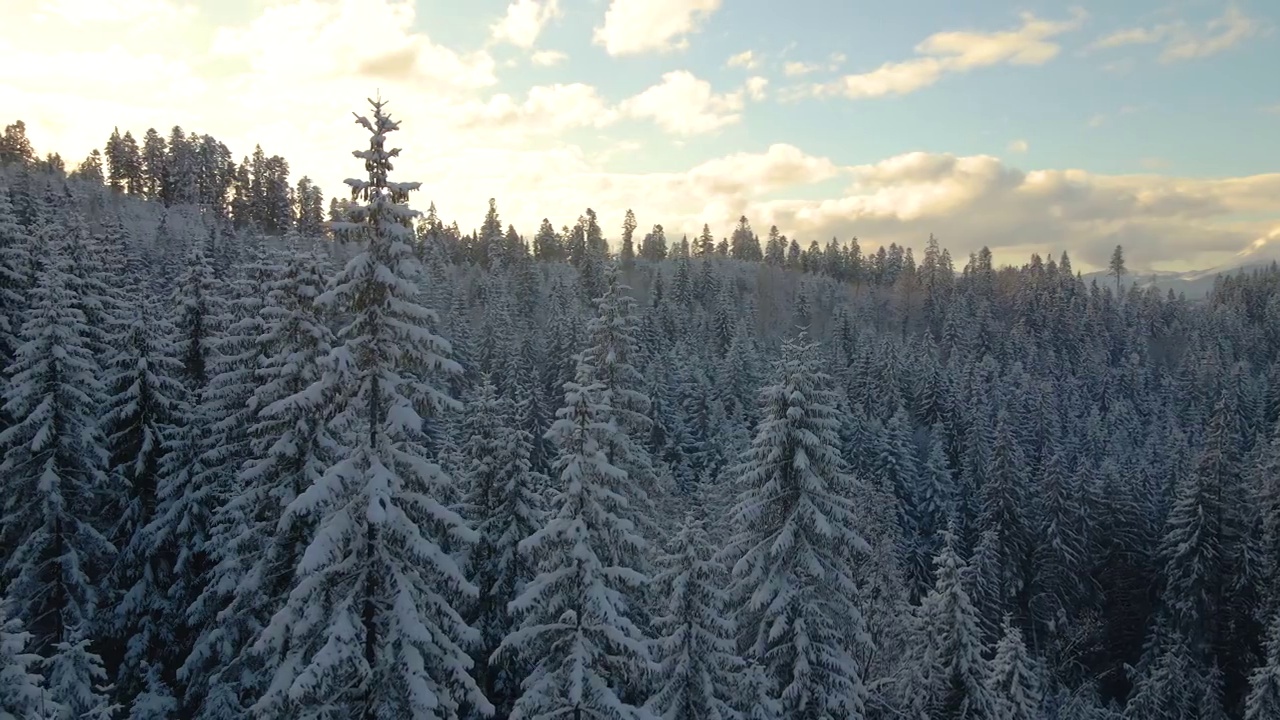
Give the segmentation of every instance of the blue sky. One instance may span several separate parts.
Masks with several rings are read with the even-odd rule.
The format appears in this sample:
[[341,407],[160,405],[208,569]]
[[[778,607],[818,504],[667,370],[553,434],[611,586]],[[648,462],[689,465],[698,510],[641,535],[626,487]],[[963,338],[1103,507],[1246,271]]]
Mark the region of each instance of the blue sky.
[[26,119],[37,147],[77,157],[102,144],[112,125],[140,132],[174,125],[215,135],[243,155],[259,142],[334,195],[359,167],[348,155],[362,140],[349,115],[379,88],[401,120],[405,178],[424,181],[424,196],[465,229],[477,225],[490,196],[497,198],[504,219],[531,233],[543,216],[562,226],[592,206],[610,227],[633,207],[643,228],[657,222],[676,232],[695,232],[705,221],[723,235],[744,212],[762,234],[771,223],[803,242],[858,236],[865,245],[898,242],[920,248],[931,231],[961,257],[986,243],[1002,262],[1024,262],[1029,252],[1073,252],[1080,267],[1101,265],[1115,243],[1124,243],[1135,267],[1188,270],[1280,254],[1280,4],[1258,0],[1133,0],[1080,3],[920,0],[877,3],[807,0],[248,0],[0,0],[0,14],[18,20],[0,29],[0,55],[15,57],[0,70],[0,111]]
[[[1209,27],[1232,6],[1221,2],[1123,1],[1076,5],[1089,13],[1079,28],[1053,37],[1062,46],[1058,56],[1038,67],[1000,64],[947,77],[928,88],[902,96],[861,100],[827,99],[751,105],[742,124],[677,152],[649,157],[655,168],[668,169],[756,144],[805,138],[805,149],[851,165],[910,151],[1006,154],[1011,139],[1027,140],[1026,164],[1053,167],[1078,167],[1104,173],[1139,173],[1157,169],[1196,175],[1240,175],[1280,170],[1279,116],[1263,110],[1280,103],[1275,67],[1280,69],[1280,3],[1234,3],[1253,28],[1236,43],[1203,58],[1161,62],[1160,55],[1177,34],[1165,41],[1093,50],[1091,43],[1119,31],[1182,23],[1192,38],[1203,42],[1232,32],[1230,27]],[[705,20],[686,51],[612,58],[590,38],[606,3],[568,1],[565,15],[549,24],[539,45],[564,51],[569,58],[558,68],[523,68],[500,78],[499,88],[514,93],[531,84],[571,80],[591,83],[616,100],[644,89],[665,71],[689,69],[719,88],[739,84],[748,71],[726,66],[726,58],[749,49],[761,60],[759,72],[779,87],[789,81],[783,70],[788,61],[824,66],[804,79],[830,79],[917,57],[912,48],[934,33],[961,30],[996,32],[1015,29],[1024,11],[1048,20],[1069,20],[1073,14],[1064,3],[930,0],[867,2],[728,0]],[[463,47],[481,46],[488,36],[487,27],[438,3],[422,2],[422,27],[434,26]],[[500,16],[506,2],[482,0],[474,3],[475,13]],[[838,52],[846,60],[834,66],[830,58]]]

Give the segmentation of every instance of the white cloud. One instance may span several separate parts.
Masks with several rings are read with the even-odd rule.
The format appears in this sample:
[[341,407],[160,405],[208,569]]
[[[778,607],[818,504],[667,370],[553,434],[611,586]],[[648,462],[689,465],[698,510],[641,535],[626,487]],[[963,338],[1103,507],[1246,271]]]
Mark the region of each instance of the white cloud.
[[937,33],[927,38],[914,48],[922,57],[901,62],[887,63],[867,73],[847,75],[835,81],[807,88],[801,95],[839,95],[855,99],[907,94],[935,84],[946,74],[964,73],[974,69],[1002,64],[1023,65],[1042,65],[1057,56],[1061,47],[1050,38],[1079,28],[1087,17],[1086,12],[1076,9],[1069,20],[1055,21],[1039,19],[1029,13],[1022,14],[1023,25],[1017,29],[994,32],[951,31]]
[[[930,232],[937,232],[955,255],[988,245],[1005,261],[1023,260],[1012,253],[1069,249],[1077,260],[1096,267],[1104,264],[1111,249],[1121,241],[1135,267],[1211,254],[1223,259],[1246,248],[1280,223],[1280,174],[1213,180],[1148,175],[1100,176],[1077,170],[1017,170],[989,156],[960,157],[916,152],[849,169],[853,181],[843,197],[821,200],[774,200],[759,203],[750,218],[788,228],[792,234],[821,237],[857,235],[875,244],[893,242],[915,245]],[[1270,219],[1238,224],[1230,218],[1238,212],[1271,215]],[[1028,237],[1037,238],[1035,247],[1025,244]]]
[[748,96],[755,101],[761,101],[765,99],[766,95],[766,90],[769,82],[767,78],[760,76],[751,76],[747,81],[744,87]]
[[688,71],[665,72],[660,83],[621,103],[620,109],[631,117],[651,119],[663,129],[673,134],[685,136],[708,133],[738,122],[744,105],[742,92],[716,94],[708,81],[701,80]]
[[[218,29],[211,49],[214,54],[248,61],[258,73],[289,78],[288,83],[296,86],[301,80],[351,75],[351,68],[356,68],[356,75],[378,80],[412,82],[419,88],[480,88],[496,83],[493,58],[483,51],[462,55],[413,30],[415,12],[413,4],[394,0],[297,0],[268,6],[247,27]],[[378,37],[378,43],[369,43],[368,37]]]
[[497,41],[506,42],[521,48],[532,48],[546,24],[561,14],[558,0],[515,0],[508,6],[505,16],[499,21],[491,26],[492,37]]
[[1149,27],[1127,28],[1105,35],[1089,45],[1087,50],[1103,50],[1135,45],[1164,44],[1159,57],[1160,62],[1167,63],[1206,57],[1220,53],[1262,32],[1265,26],[1261,21],[1246,16],[1235,3],[1230,3],[1225,9],[1223,15],[1208,22],[1203,29],[1194,29],[1183,21],[1159,24]]
[[35,7],[34,16],[37,22],[59,21],[78,26],[105,24],[140,24],[153,25],[157,23],[181,23],[189,21],[199,14],[196,6],[165,0],[41,0]]
[[593,43],[604,46],[609,55],[617,56],[684,49],[688,43],[687,36],[698,31],[702,23],[721,6],[723,0],[611,0],[602,25],[593,30]]
[[497,94],[482,102],[469,103],[462,108],[460,122],[470,127],[482,129],[513,129],[523,134],[556,133],[579,127],[604,127],[613,123],[619,118],[618,111],[610,107],[594,87],[580,83],[530,87],[524,102],[518,102],[508,94]]
[[749,70],[753,70],[759,67],[761,63],[759,59],[752,50],[748,50],[735,54],[728,59],[726,65],[729,67],[739,67]]
[[1029,143],[1024,139],[1015,139],[1009,143],[1008,150],[1013,153],[1019,153],[1017,154],[1026,153],[1029,149]]
[[797,61],[791,61],[785,63],[783,68],[785,76],[792,77],[800,76],[814,72],[821,69],[821,65],[814,63],[809,63]]
[[535,65],[547,67],[556,65],[564,61],[568,58],[567,54],[563,52],[554,50],[541,50],[533,53],[531,57],[531,62]]

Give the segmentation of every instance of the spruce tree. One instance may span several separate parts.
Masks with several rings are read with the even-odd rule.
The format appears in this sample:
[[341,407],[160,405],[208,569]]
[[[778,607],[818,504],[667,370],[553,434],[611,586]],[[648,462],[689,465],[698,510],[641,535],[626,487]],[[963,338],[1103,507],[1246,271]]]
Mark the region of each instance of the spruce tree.
[[987,688],[987,680],[991,675],[984,651],[977,613],[965,588],[969,569],[957,552],[958,541],[953,523],[945,533],[942,551],[935,560],[936,575],[935,588],[923,601],[923,636],[917,641],[926,647],[927,684],[924,690],[931,698],[931,717],[941,720],[995,720],[1001,717],[998,707]]
[[784,716],[863,719],[867,694],[859,662],[871,643],[858,599],[862,590],[852,573],[856,561],[871,550],[856,522],[856,504],[849,494],[854,485],[840,456],[836,402],[830,376],[821,371],[816,347],[803,335],[785,344],[774,383],[761,391],[761,416],[752,445],[742,462],[731,471],[742,493],[735,511],[737,532],[726,550],[734,560],[732,589],[738,603],[738,630],[747,661],[761,662],[776,687]]
[[27,649],[32,635],[25,630],[21,619],[11,614],[11,604],[0,596],[0,718],[7,720],[27,720],[41,717],[49,702],[44,678],[40,671],[41,657]]
[[480,638],[460,615],[460,603],[478,594],[449,551],[476,538],[463,519],[436,498],[452,496],[451,478],[426,457],[423,416],[457,404],[427,376],[460,370],[448,357],[449,344],[434,333],[435,313],[418,304],[412,223],[416,214],[405,202],[418,183],[390,182],[387,176],[400,150],[385,147],[386,135],[399,127],[374,100],[372,120],[357,115],[357,122],[370,133],[369,148],[352,153],[365,161],[368,178],[347,180],[352,189],[351,221],[332,225],[337,234],[361,247],[317,302],[346,320],[331,356],[332,370],[308,392],[332,392],[338,411],[330,425],[344,447],[338,458],[285,511],[314,517],[286,604],[273,618],[258,642],[279,654],[267,671],[272,677],[268,690],[252,707],[256,717],[403,717],[419,719],[455,717],[466,707],[492,712],[473,678],[467,648]]
[[1280,716],[1280,613],[1271,622],[1266,643],[1266,650],[1263,662],[1250,676],[1250,690],[1245,703],[1245,720],[1263,720]]
[[[102,660],[88,648],[82,634],[88,630],[98,606],[102,575],[116,551],[100,529],[103,498],[106,492],[105,454],[96,419],[100,369],[86,345],[87,328],[60,243],[50,247],[38,282],[30,297],[31,309],[19,336],[21,344],[6,374],[11,378],[2,406],[14,424],[0,432],[0,490],[5,498],[0,523],[0,543],[5,593],[14,613],[32,634],[31,649],[55,665],[82,651],[99,668]],[[87,691],[100,701],[96,688]]]
[[334,339],[314,303],[328,281],[319,256],[295,246],[281,276],[271,281],[261,315],[265,330],[259,342],[263,352],[250,405],[257,410],[247,430],[249,456],[236,479],[237,493],[220,506],[213,520],[213,551],[210,581],[190,611],[202,629],[178,673],[186,689],[186,705],[194,717],[212,720],[246,715],[248,703],[263,693],[270,678],[258,670],[278,660],[266,647],[256,651],[252,645],[274,614],[284,607],[314,521],[308,514],[288,511],[296,499],[321,477],[340,452],[326,425],[332,413],[330,392],[308,392],[322,378]]
[[656,672],[661,681],[646,705],[662,720],[734,720],[738,717],[733,704],[739,700],[736,685],[742,664],[737,652],[727,596],[721,586],[726,572],[714,556],[714,549],[701,519],[692,511],[686,514],[682,527],[672,538],[658,574],[654,578],[655,596],[662,599],[662,607],[654,619]]
[[[627,496],[638,514],[635,519],[651,541],[657,538],[654,509],[668,489],[663,485],[646,444],[651,429],[650,400],[645,391],[645,381],[636,364],[639,360],[639,318],[635,311],[635,299],[629,294],[630,288],[622,283],[616,265],[610,264],[606,270],[604,293],[595,300],[596,314],[587,324],[587,347],[582,353],[578,369],[580,384],[600,383],[601,389],[601,406],[606,408],[619,431],[606,437],[606,451],[610,462],[628,474],[631,487]],[[587,377],[580,376],[583,369],[590,370]]]
[[533,438],[517,424],[512,401],[499,397],[490,379],[484,376],[473,400],[469,403],[462,431],[466,439],[460,450],[464,460],[463,473],[468,486],[464,504],[468,515],[474,521],[479,538],[470,556],[471,576],[480,592],[473,623],[481,635],[477,665],[483,691],[502,717],[507,715],[519,694],[525,668],[503,656],[493,657],[504,637],[510,633],[514,624],[506,606],[520,595],[535,573],[532,561],[520,549],[520,543],[534,534],[543,524],[542,492],[547,480],[532,470],[529,457]]
[[554,467],[559,476],[546,525],[519,545],[537,563],[538,573],[509,608],[521,619],[517,629],[504,639],[498,655],[511,653],[532,667],[510,716],[514,720],[562,716],[607,718],[617,720],[651,717],[627,697],[628,686],[646,678],[650,664],[648,641],[635,619],[640,595],[649,579],[638,566],[646,554],[646,541],[638,532],[628,473],[611,463],[606,452],[620,431],[612,420],[615,411],[603,402],[604,388],[581,355],[577,381],[565,385],[565,404],[548,434],[559,452]]
[[1000,708],[999,717],[1005,720],[1038,720],[1041,716],[1042,691],[1041,680],[1037,665],[1029,653],[1019,629],[1012,624],[1010,618],[1006,616],[1002,630],[1002,637],[996,646],[994,656],[991,661],[987,683],[988,692]]

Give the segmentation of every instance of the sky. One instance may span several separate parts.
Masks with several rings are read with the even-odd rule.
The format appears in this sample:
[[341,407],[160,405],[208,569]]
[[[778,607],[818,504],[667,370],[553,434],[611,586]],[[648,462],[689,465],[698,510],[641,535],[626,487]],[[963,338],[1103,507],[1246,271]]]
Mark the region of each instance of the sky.
[[368,144],[351,112],[368,113],[367,98],[380,93],[402,128],[390,140],[403,150],[392,179],[424,183],[413,202],[470,231],[495,197],[502,220],[530,236],[544,217],[560,228],[592,207],[614,239],[630,207],[643,230],[661,222],[669,236],[710,228],[724,237],[743,214],[761,236],[773,225],[803,243],[857,237],[865,249],[894,242],[920,250],[932,232],[962,265],[968,253],[989,245],[997,262],[1021,264],[1033,253],[1070,252],[1077,269],[1103,268],[1118,243],[1135,271],[1203,269],[1280,256],[1280,4],[1271,0],[1086,0],[1077,5],[1036,0],[891,0],[246,0],[0,0],[0,123],[23,118],[38,152],[57,151],[73,163],[103,145],[114,126],[140,136],[150,127],[212,134],[242,157],[258,145],[289,160],[295,178],[308,174],[330,195],[346,195],[342,180],[364,171],[350,152]]

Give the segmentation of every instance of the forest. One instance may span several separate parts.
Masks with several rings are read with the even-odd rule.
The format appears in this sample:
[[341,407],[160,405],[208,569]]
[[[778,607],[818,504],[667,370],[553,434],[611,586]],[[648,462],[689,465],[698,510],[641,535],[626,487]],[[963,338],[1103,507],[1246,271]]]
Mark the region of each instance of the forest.
[[378,99],[353,128],[350,194],[329,200],[308,177],[291,184],[288,161],[258,149],[240,162],[211,135],[125,131],[70,171],[56,153],[38,157],[17,121],[0,139],[0,719],[593,719],[634,720],[1273,720],[1280,717],[1280,268],[1223,277],[1202,301],[1127,284],[1121,247],[1111,262],[1114,282],[1085,281],[1066,253],[998,268],[986,247],[958,264],[932,235],[917,262],[912,248],[789,238],[774,227],[758,236],[745,216],[720,239],[709,229],[679,240],[627,213],[614,236],[589,209],[570,226],[545,221],[529,236],[501,222],[496,200],[474,232],[441,220],[425,186],[395,177],[395,159],[415,143]]

